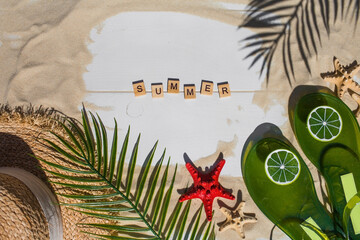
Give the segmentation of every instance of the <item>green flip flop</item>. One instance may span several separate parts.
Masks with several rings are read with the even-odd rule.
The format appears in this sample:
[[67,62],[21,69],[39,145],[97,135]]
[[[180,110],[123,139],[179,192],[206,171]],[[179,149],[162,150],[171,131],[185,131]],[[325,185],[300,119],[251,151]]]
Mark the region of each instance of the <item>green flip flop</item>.
[[[323,176],[327,184],[328,192],[334,213],[335,221],[341,226],[343,222],[343,212],[346,205],[350,200],[360,189],[360,132],[358,123],[351,111],[341,100],[334,96],[324,93],[314,93],[303,96],[297,103],[294,111],[290,111],[290,119],[292,119],[292,126],[297,139],[303,151],[310,161],[316,166]],[[352,210],[350,217],[351,222],[349,230],[351,240],[360,240],[360,204]],[[344,230],[346,226],[342,226]]]
[[[253,200],[264,214],[293,240],[297,240],[302,239],[306,240],[337,239],[344,239],[334,235],[334,223],[329,212],[323,206],[320,202],[316,194],[312,177],[308,168],[297,151],[288,144],[275,138],[264,138],[255,143],[251,142],[247,145],[242,158],[242,171],[244,180],[248,190]],[[332,238],[327,237],[332,235]]]

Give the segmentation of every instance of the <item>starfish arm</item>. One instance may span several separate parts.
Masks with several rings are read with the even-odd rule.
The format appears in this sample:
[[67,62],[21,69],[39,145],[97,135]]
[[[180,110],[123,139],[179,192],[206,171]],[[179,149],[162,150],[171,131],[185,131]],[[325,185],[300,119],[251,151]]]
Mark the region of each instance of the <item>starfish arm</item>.
[[333,72],[328,72],[326,73],[321,73],[320,75],[323,79],[324,80],[328,82],[336,84],[336,83],[341,82],[342,82],[344,78],[342,74],[335,72],[337,73]]
[[350,81],[352,82],[348,85],[348,89],[350,89],[355,92],[359,94],[360,94],[360,85],[356,82],[353,80]]
[[351,64],[345,65],[342,66],[347,73],[349,74],[353,71],[358,67],[358,64],[356,60],[354,60]]
[[356,60],[354,60],[351,64],[345,65],[343,66],[345,70],[349,70],[351,68],[356,67],[354,66],[358,65]]
[[359,117],[360,113],[360,95],[357,93],[352,93],[351,97],[355,100],[358,105],[358,107],[355,113],[356,118]]
[[241,226],[237,227],[236,230],[237,232],[241,237],[242,238],[244,239],[245,237],[245,235],[242,224]]
[[336,71],[332,71],[334,72],[330,72],[320,73],[320,75],[323,79],[327,77],[331,77],[336,75]]
[[240,213],[244,212],[243,211],[244,206],[245,208],[245,203],[243,200],[239,205],[235,211],[239,212]]
[[218,181],[219,176],[222,169],[225,163],[225,160],[223,159],[221,160],[220,160],[213,170],[212,170],[210,174],[215,181]]
[[324,80],[328,82],[332,83],[336,85],[336,94],[340,97],[343,95],[345,90],[346,90],[343,85],[345,79],[344,75],[339,72],[328,72],[326,73],[322,73],[320,74],[323,79]]
[[198,170],[190,163],[186,163],[186,167],[187,169],[191,175],[193,179],[194,183],[195,184],[196,184],[201,181],[201,178],[200,178]]
[[339,70],[341,67],[339,60],[334,56],[333,61],[333,63],[335,70]]
[[357,103],[360,107],[360,97],[359,93],[353,93],[351,96]]
[[180,202],[181,202],[195,198],[198,198],[198,194],[195,188],[194,187],[192,188],[188,191],[180,196],[179,201]]
[[245,216],[247,217],[244,217],[243,223],[245,224],[250,223],[257,223],[257,219],[255,217],[249,216]]
[[350,77],[354,77],[354,75],[356,75],[360,70],[360,64],[355,65],[354,67],[352,67],[348,70],[346,71],[349,72]]
[[207,197],[204,199],[202,199],[204,206],[205,211],[207,218],[208,221],[211,221],[212,219],[212,209],[213,199],[215,198],[211,197]]
[[235,198],[235,196],[234,196],[230,193],[226,191],[221,187],[219,190],[218,197],[222,197],[227,199],[234,200]]
[[348,90],[348,88],[349,84],[348,84],[344,82],[340,84],[337,84],[337,90],[338,88],[337,94],[339,98],[342,98],[344,95]]
[[231,211],[230,211],[227,209],[223,207],[220,208],[220,209],[224,215],[225,215],[227,219],[231,219],[232,218],[232,214]]
[[231,220],[227,220],[226,222],[219,227],[219,231],[222,232],[227,230],[231,228],[233,228],[233,226],[231,222]]

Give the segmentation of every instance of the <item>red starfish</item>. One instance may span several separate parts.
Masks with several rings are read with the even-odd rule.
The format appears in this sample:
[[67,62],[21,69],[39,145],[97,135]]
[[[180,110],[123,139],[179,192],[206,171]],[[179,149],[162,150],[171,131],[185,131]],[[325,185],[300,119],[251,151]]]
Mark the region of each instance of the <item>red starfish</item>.
[[232,194],[228,192],[222,187],[218,181],[219,176],[222,169],[225,163],[225,159],[221,159],[212,171],[206,174],[200,172],[194,167],[190,163],[186,163],[186,167],[190,173],[192,177],[195,185],[191,188],[179,198],[179,201],[182,202],[189,199],[198,198],[202,200],[204,205],[208,221],[212,221],[212,204],[215,197],[221,197],[233,200],[235,198]]

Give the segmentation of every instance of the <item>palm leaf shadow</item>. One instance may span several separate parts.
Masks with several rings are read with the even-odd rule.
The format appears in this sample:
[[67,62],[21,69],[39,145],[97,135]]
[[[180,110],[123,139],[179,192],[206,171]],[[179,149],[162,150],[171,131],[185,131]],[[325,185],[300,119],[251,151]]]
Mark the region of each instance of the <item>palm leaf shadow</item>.
[[[256,33],[249,36],[241,41],[248,43],[244,48],[251,48],[250,53],[243,59],[253,58],[249,68],[252,68],[258,61],[262,60],[260,71],[260,77],[266,71],[266,83],[268,86],[272,64],[275,54],[280,54],[282,61],[282,67],[286,76],[289,85],[296,81],[294,66],[294,53],[299,54],[303,63],[309,74],[311,74],[311,68],[308,58],[318,54],[318,48],[321,47],[321,28],[325,28],[327,34],[330,35],[331,18],[334,24],[337,20],[340,13],[343,20],[346,2],[348,6],[346,14],[350,14],[356,23],[358,22],[360,9],[360,0],[299,0],[295,5],[292,1],[272,0],[252,0],[249,4],[245,19],[239,28],[244,28],[256,29]],[[295,40],[296,46],[290,43]],[[319,14],[320,19],[316,18]]]

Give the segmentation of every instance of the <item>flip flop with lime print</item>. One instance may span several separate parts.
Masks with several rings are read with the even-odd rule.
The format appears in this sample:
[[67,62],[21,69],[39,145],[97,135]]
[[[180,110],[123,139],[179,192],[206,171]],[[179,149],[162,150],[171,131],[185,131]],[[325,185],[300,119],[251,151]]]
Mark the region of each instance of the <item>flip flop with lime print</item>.
[[[327,184],[328,194],[333,208],[335,221],[340,225],[343,225],[343,212],[346,205],[350,200],[360,189],[360,161],[359,157],[360,147],[360,135],[359,126],[356,119],[349,108],[337,97],[323,93],[313,93],[304,96],[300,99],[295,108],[294,112],[290,112],[293,120],[292,125],[297,139],[303,151],[310,161],[316,166],[323,176]],[[360,240],[360,205],[354,208],[351,213],[351,223],[349,229],[351,240]]]
[[[312,177],[308,168],[295,149],[284,142],[274,138],[265,138],[255,143],[250,143],[244,153],[242,160],[242,171],[244,180],[248,190],[253,200],[264,214],[293,240],[297,240],[301,239],[312,240],[330,239],[326,236],[334,235],[334,223],[330,215],[319,201],[316,194]],[[344,239],[335,237],[331,239]]]

